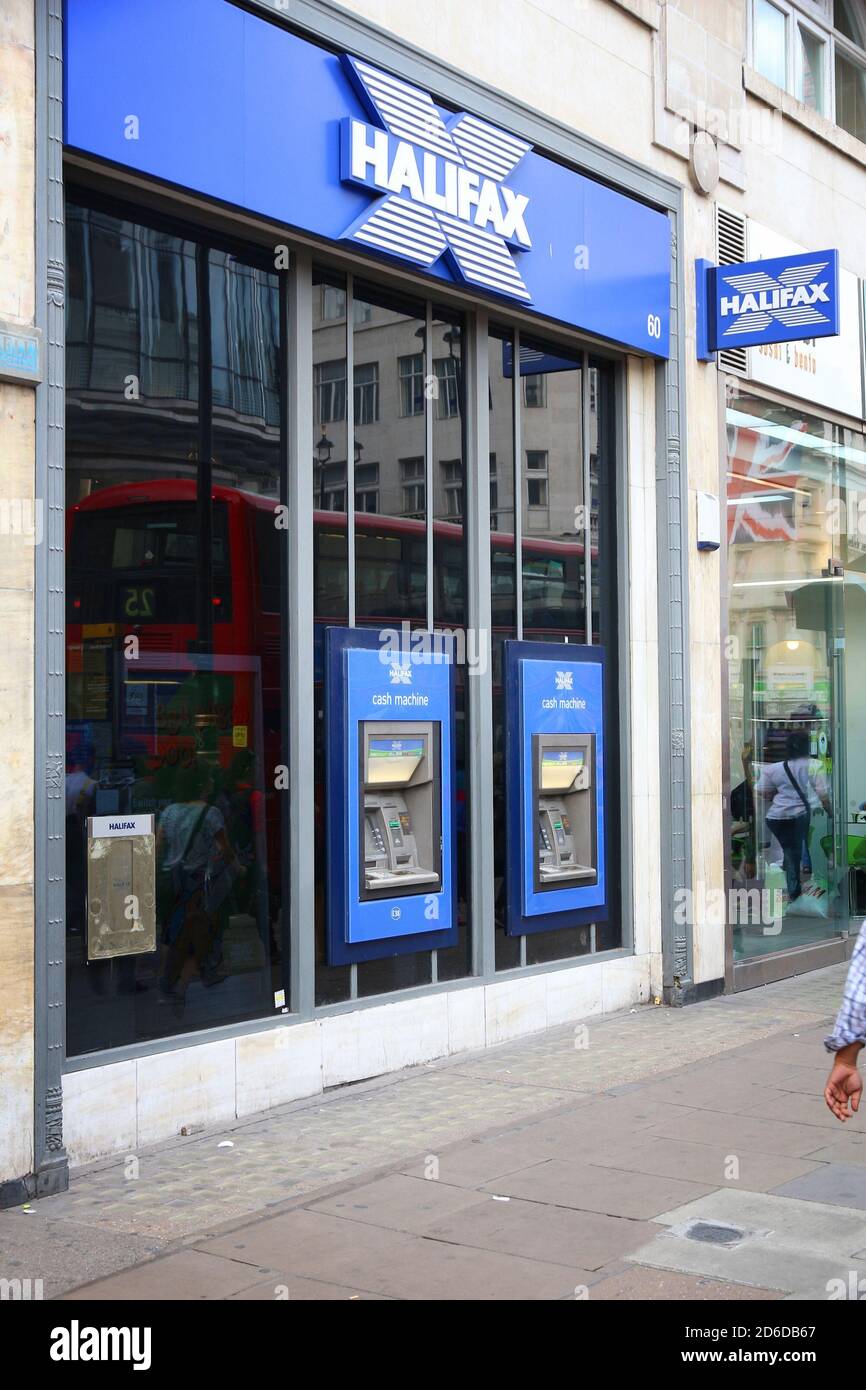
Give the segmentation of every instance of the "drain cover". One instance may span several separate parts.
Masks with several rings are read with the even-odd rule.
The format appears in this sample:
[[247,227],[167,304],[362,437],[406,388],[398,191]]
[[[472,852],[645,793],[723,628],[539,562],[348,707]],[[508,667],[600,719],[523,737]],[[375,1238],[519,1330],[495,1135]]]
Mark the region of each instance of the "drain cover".
[[688,1239],[704,1243],[716,1245],[734,1245],[743,1240],[747,1232],[735,1227],[713,1222],[697,1220],[689,1224],[683,1233]]

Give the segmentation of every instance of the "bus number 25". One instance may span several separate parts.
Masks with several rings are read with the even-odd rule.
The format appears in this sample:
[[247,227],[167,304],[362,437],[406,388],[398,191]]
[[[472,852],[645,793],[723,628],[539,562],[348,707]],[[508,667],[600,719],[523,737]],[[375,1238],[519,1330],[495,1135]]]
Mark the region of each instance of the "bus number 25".
[[143,588],[131,587],[125,589],[126,598],[124,606],[125,615],[129,617],[152,618],[154,614],[154,590],[147,587]]

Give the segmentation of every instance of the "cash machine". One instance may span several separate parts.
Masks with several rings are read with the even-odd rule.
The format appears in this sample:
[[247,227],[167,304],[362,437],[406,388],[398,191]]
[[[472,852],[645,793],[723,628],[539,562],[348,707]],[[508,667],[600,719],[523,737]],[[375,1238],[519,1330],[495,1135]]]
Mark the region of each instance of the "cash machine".
[[438,888],[441,882],[441,821],[439,765],[439,725],[435,723],[365,721],[359,739],[363,788],[364,856],[360,889],[362,897],[404,895]]
[[537,888],[542,891],[557,886],[597,883],[594,756],[596,740],[592,734],[533,734],[533,758],[537,796],[535,871]]
[[515,641],[507,641],[504,645],[506,841],[505,874],[507,931],[514,936],[607,920],[608,913],[605,799],[605,666],[603,649],[593,646]]
[[404,953],[446,948],[458,940],[456,893],[456,753],[454,701],[453,639],[450,634],[413,632],[411,649],[404,647],[402,634],[395,634],[396,646],[392,651],[374,629],[332,627],[324,630],[324,743],[326,766],[327,939],[329,964],[354,963]]

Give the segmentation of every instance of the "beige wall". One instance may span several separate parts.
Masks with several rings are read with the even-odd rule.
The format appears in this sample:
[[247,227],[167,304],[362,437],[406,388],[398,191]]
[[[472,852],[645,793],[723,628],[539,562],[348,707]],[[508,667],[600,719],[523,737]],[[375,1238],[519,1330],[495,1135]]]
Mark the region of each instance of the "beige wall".
[[[866,148],[758,77],[747,64],[747,0],[472,0],[441,0],[433,7],[396,0],[341,0],[344,5],[479,80],[681,183],[684,189],[684,266],[687,309],[686,430],[689,528],[689,650],[692,704],[692,866],[697,905],[723,886],[722,735],[722,648],[720,644],[720,556],[696,551],[696,493],[720,491],[719,374],[716,366],[695,361],[693,259],[715,260],[716,203],[753,218],[806,246],[837,246],[844,266],[866,277]],[[722,180],[709,198],[698,192],[689,177],[687,119],[716,138]],[[717,980],[724,972],[724,929],[715,921],[694,923],[694,980]]]
[[[0,384],[0,502],[12,502],[12,509],[3,507],[0,528],[0,622],[2,626],[2,662],[0,666],[0,1181],[22,1177],[33,1170],[33,765],[34,535],[11,534],[8,518],[23,506],[23,516],[32,518],[35,455],[34,390],[28,385]],[[35,90],[33,0],[2,0],[0,17],[0,187],[3,195],[0,222],[0,316],[12,322],[32,323],[34,314],[34,160]]]

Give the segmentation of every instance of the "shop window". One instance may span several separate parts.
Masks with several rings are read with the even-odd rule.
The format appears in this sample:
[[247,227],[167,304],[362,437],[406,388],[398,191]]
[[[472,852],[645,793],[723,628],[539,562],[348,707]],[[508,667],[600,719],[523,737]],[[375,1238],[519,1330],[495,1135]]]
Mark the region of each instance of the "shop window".
[[[66,391],[67,575],[67,825],[67,1052],[73,1056],[268,1015],[289,977],[283,941],[283,800],[275,791],[273,769],[284,761],[280,651],[285,554],[273,515],[282,493],[279,411],[279,289],[277,277],[254,256],[231,255],[125,212],[69,201],[70,320],[76,346]],[[112,845],[109,869],[98,817],[152,818],[153,843],[138,832]],[[131,370],[141,386],[134,402],[124,391]]]
[[866,650],[866,606],[863,602],[864,543],[859,504],[866,465],[866,437],[797,408],[777,404],[738,388],[729,401],[727,420],[728,653],[729,709],[728,821],[729,911],[735,961],[745,961],[827,940],[855,929],[866,905],[866,814],[865,720],[858,695]]
[[[614,897],[607,922],[509,936],[506,930],[505,841],[504,700],[502,691],[503,641],[510,636],[532,641],[603,644],[608,675],[606,731],[608,766],[615,766],[618,753],[616,569],[616,489],[612,411],[613,386],[610,368],[574,355],[553,344],[516,338],[506,330],[490,331],[491,443],[495,443],[495,459],[491,458],[491,507],[497,507],[491,543],[494,787],[495,958],[497,971],[613,949],[623,941],[616,873],[610,876]],[[618,854],[619,814],[614,778],[607,807],[610,854]],[[524,443],[520,488],[515,488],[515,428]],[[522,538],[518,564],[514,536],[519,515]],[[589,427],[584,435],[584,403]]]

